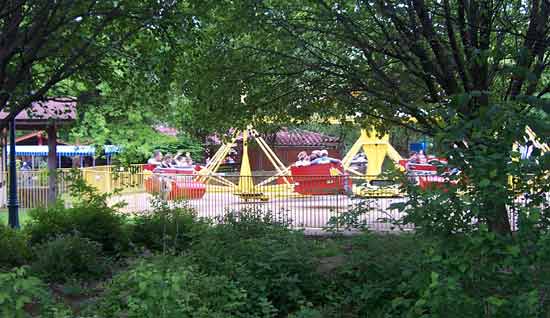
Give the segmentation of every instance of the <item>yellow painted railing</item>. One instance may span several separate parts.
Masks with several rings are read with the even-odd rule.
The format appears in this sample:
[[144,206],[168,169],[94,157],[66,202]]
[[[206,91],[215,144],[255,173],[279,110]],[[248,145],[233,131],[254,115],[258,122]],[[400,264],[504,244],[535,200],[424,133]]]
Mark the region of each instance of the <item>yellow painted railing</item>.
[[81,169],[83,178],[89,185],[93,186],[103,193],[109,193],[117,190],[123,192],[131,192],[142,191],[144,188],[144,183],[145,179],[143,171],[144,165],[132,165],[127,167],[107,166],[101,166],[85,168]]

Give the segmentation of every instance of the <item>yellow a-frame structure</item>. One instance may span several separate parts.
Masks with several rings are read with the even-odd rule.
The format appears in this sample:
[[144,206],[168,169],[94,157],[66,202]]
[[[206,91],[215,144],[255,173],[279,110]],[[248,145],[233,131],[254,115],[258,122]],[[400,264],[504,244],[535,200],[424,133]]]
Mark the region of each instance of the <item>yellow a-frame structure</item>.
[[[361,129],[361,135],[345,156],[342,161],[343,166],[345,170],[356,175],[364,177],[367,179],[375,178],[382,173],[382,167],[385,157],[387,156],[396,163],[403,159],[389,142],[389,135],[385,134],[381,136],[377,131],[373,129],[369,131],[365,129]],[[368,159],[366,173],[364,174],[355,170],[350,167],[353,159],[362,149]]]
[[[201,182],[207,183],[211,180],[214,180],[226,187],[236,195],[246,200],[253,199],[267,200],[268,198],[264,193],[267,189],[266,185],[281,176],[285,184],[282,186],[290,186],[290,182],[287,177],[290,175],[290,169],[284,165],[274,152],[256,130],[250,126],[242,131],[235,131],[230,141],[222,145],[215,154],[212,159],[203,170],[200,171],[197,180]],[[254,184],[248,151],[248,145],[250,137],[254,138],[260,148],[276,170],[276,174],[258,184]],[[239,134],[242,135],[242,157],[238,185],[232,182],[223,177],[216,174],[222,162],[236,145]]]

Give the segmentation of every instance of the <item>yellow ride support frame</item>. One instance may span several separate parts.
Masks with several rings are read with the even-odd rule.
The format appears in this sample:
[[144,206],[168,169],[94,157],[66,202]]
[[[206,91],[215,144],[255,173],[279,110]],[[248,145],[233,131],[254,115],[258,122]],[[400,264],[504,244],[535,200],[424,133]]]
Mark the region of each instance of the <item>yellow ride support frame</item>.
[[[267,190],[266,185],[278,178],[282,177],[286,186],[292,186],[288,178],[290,175],[290,167],[286,167],[274,152],[256,130],[250,126],[242,131],[235,131],[231,141],[222,145],[214,155],[211,160],[204,169],[200,171],[197,180],[206,183],[210,180],[216,181],[224,186],[230,187],[234,193],[245,200],[254,200],[252,199],[268,200],[267,196],[263,194],[263,190]],[[277,173],[257,185],[254,184],[248,151],[248,145],[250,137],[254,139],[275,169]],[[231,150],[236,145],[237,137],[242,133],[242,140],[243,150],[238,185],[219,175],[215,175],[218,169]]]
[[[382,167],[385,157],[387,156],[397,164],[402,158],[389,142],[389,135],[385,134],[380,137],[380,135],[376,130],[372,129],[369,131],[362,129],[359,139],[355,143],[342,160],[342,164],[345,170],[351,173],[370,179],[376,178],[382,171]],[[363,174],[351,168],[351,163],[353,159],[362,149],[367,158],[367,170],[365,174]]]

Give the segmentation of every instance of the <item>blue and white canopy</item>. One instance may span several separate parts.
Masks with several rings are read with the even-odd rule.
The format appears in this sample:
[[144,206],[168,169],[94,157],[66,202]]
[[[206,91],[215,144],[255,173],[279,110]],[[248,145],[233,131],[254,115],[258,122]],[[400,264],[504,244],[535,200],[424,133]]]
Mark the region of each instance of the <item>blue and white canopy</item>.
[[[79,146],[59,145],[57,147],[57,152],[58,156],[70,157],[77,156],[95,156],[96,147],[92,146],[78,145]],[[16,156],[48,156],[48,146],[27,146],[23,145],[19,146],[16,145]],[[105,145],[104,148],[105,154],[110,155],[120,152],[120,148],[118,146],[110,145]],[[7,147],[8,154],[11,148]]]

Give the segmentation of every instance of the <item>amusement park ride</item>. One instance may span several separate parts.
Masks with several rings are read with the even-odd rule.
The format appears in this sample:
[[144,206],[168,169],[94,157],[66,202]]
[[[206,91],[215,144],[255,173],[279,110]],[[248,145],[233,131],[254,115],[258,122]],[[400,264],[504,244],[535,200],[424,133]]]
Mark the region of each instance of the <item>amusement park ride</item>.
[[[306,166],[285,166],[266,142],[255,129],[250,126],[242,131],[235,131],[230,139],[220,147],[206,166],[192,169],[169,169],[155,168],[145,183],[147,191],[153,193],[166,192],[168,200],[180,198],[191,199],[201,198],[206,191],[232,193],[245,201],[267,201],[271,198],[280,197],[295,197],[303,195],[323,195],[353,193],[365,196],[382,196],[386,197],[400,195],[397,186],[388,186],[386,180],[376,180],[382,171],[383,160],[387,156],[397,164],[403,163],[403,159],[390,144],[388,135],[381,136],[375,131],[362,130],[359,138],[340,163],[325,163]],[[255,183],[250,163],[248,150],[250,141],[255,141],[275,169],[275,173],[261,182]],[[238,180],[236,183],[217,171],[225,159],[237,145],[238,140],[242,143],[242,156]],[[363,150],[368,162],[365,174],[352,167],[353,158]],[[365,184],[362,186],[353,186],[352,179],[359,180]]]
[[[145,182],[146,190],[151,193],[165,192],[167,199],[201,199],[207,191],[231,193],[245,201],[267,201],[272,198],[282,197],[287,198],[309,195],[353,194],[365,197],[391,197],[402,196],[398,185],[389,180],[381,178],[383,162],[387,156],[421,188],[440,187],[444,184],[456,184],[456,178],[449,178],[452,174],[458,172],[448,168],[446,159],[429,156],[403,159],[391,144],[387,134],[382,135],[375,131],[362,129],[359,138],[340,162],[316,164],[305,166],[285,166],[275,153],[255,129],[250,126],[246,129],[234,132],[229,140],[221,146],[204,168],[199,166],[189,169],[154,169]],[[275,173],[261,182],[255,183],[249,159],[248,149],[250,141],[255,141],[275,169]],[[242,143],[242,157],[237,183],[233,182],[218,170],[227,156],[237,147],[238,141]],[[549,146],[540,142],[534,132],[527,126],[525,137],[544,153],[549,151]],[[352,164],[353,158],[363,150],[367,161],[367,167],[364,173],[356,170]],[[352,185],[352,180],[359,180],[359,185]],[[444,173],[440,174],[442,168]]]

